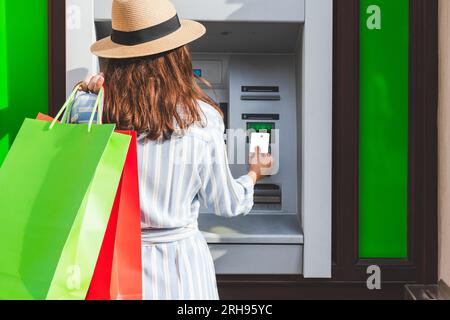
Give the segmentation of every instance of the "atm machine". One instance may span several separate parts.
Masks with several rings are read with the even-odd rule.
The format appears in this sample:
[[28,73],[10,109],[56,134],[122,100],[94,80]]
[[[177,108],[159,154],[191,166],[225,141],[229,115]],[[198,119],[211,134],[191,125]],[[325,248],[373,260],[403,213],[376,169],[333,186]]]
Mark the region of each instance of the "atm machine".
[[[262,275],[272,274],[301,275],[307,278],[331,278],[331,223],[332,109],[332,55],[333,13],[332,0],[189,0],[173,0],[180,17],[200,21],[207,27],[207,33],[203,38],[190,45],[193,56],[193,72],[207,80],[213,86],[203,88],[223,108],[227,131],[224,135],[227,145],[232,173],[236,177],[246,173],[247,167],[242,161],[248,154],[249,138],[239,139],[235,133],[264,132],[271,134],[271,150],[276,162],[269,177],[263,180],[255,187],[254,208],[249,215],[233,218],[216,217],[206,207],[201,210],[199,226],[209,244],[214,260],[217,274]],[[97,62],[88,49],[93,40],[107,36],[111,33],[111,0],[66,0],[68,17],[67,38],[67,76],[68,90],[81,78],[83,73],[96,72]],[[70,28],[70,20],[76,25],[76,12],[82,15],[83,21],[78,28]]]

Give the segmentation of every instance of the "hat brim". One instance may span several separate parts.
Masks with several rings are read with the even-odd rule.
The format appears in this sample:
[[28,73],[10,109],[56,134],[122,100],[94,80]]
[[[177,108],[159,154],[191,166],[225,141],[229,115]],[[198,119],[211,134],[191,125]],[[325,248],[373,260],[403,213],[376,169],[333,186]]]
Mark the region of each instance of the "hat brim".
[[91,52],[95,55],[104,58],[130,58],[141,57],[161,53],[180,47],[196,40],[203,36],[206,32],[206,28],[200,23],[190,20],[181,20],[181,26],[177,31],[156,40],[137,45],[129,46],[119,44],[112,42],[111,37],[105,38],[94,43],[91,47]]

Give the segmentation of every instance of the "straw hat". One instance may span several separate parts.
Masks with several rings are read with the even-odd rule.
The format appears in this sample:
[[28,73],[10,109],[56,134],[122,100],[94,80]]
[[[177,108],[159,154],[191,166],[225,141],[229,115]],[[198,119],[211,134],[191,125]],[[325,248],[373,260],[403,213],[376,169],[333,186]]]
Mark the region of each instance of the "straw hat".
[[172,3],[167,0],[113,0],[112,7],[112,35],[94,43],[91,47],[91,52],[99,57],[108,58],[128,58],[145,56],[157,54],[177,48],[187,44],[199,38],[205,34],[206,30],[203,25],[195,21],[179,19],[175,8]]

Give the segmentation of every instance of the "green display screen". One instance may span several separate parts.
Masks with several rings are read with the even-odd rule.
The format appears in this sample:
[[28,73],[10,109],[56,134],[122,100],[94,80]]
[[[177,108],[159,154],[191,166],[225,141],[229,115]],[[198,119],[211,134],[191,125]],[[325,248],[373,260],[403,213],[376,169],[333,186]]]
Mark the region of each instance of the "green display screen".
[[407,214],[408,188],[408,122],[409,66],[409,0],[361,0],[360,51],[360,130],[359,177],[359,254],[361,258],[405,258],[408,254]]
[[275,123],[267,123],[253,122],[251,123],[247,123],[247,130],[253,130],[259,132],[263,131],[271,133],[270,132],[275,129]]

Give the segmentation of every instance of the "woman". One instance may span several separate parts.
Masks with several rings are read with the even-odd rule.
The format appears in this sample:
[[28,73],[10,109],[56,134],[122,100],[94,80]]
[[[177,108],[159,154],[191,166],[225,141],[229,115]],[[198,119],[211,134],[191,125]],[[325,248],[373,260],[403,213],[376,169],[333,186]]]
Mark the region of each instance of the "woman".
[[[201,204],[205,205],[221,216],[230,217],[248,213],[253,207],[253,189],[256,182],[262,178],[261,170],[272,163],[269,155],[262,162],[258,152],[253,158],[248,174],[235,180],[229,171],[224,142],[224,124],[220,109],[199,87],[193,74],[191,58],[186,44],[202,36],[206,32],[202,25],[194,21],[178,20],[174,7],[166,0],[114,0],[113,5],[113,32],[111,37],[99,41],[92,46],[92,52],[105,60],[104,74],[87,79],[83,84],[84,90],[97,93],[106,80],[105,122],[117,124],[117,128],[137,131],[139,135],[138,146],[142,231],[143,281],[144,299],[218,299],[213,262],[206,242],[196,225]],[[72,117],[73,122],[82,122],[84,114],[92,110],[92,100],[82,100],[83,95],[76,101]]]

